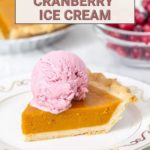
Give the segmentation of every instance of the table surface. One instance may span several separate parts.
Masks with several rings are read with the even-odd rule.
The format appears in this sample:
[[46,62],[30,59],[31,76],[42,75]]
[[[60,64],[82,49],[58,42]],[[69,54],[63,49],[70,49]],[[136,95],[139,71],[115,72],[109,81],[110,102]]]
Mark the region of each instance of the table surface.
[[88,66],[92,66],[99,67],[100,70],[118,74],[131,77],[135,79],[137,79],[147,83],[150,84],[150,71],[149,69],[145,69],[131,68],[126,66],[112,56],[110,52],[105,47],[101,42],[96,33],[94,30],[92,25],[77,25],[68,35],[56,43],[54,43],[50,46],[41,50],[36,51],[36,50],[26,53],[21,53],[12,55],[0,55],[0,79],[2,80],[9,77],[16,76],[27,73],[31,72],[34,65],[39,58],[45,53],[51,50],[68,50],[73,52],[80,56],[87,65]]

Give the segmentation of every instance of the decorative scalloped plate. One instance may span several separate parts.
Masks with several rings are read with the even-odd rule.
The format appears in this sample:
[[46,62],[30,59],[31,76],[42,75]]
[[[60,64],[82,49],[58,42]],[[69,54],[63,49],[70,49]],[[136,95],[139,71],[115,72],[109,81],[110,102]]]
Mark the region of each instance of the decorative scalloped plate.
[[126,111],[124,112],[123,117],[113,128],[109,133],[105,134],[95,135],[89,136],[83,135],[85,136],[79,136],[47,140],[43,141],[29,142],[25,142],[22,135],[21,130],[21,114],[25,107],[32,97],[30,90],[30,84],[29,75],[27,75],[13,79],[8,80],[1,82],[0,91],[0,150],[51,150],[58,150],[62,149],[67,150],[82,150],[80,149],[87,150],[127,150],[142,149],[150,145],[150,127],[149,129],[150,121],[150,103],[149,99],[150,93],[150,86],[143,83],[130,78],[116,75],[108,73],[103,73],[109,77],[116,78],[125,85],[131,87],[134,92],[139,95],[141,100],[135,105],[129,105]]

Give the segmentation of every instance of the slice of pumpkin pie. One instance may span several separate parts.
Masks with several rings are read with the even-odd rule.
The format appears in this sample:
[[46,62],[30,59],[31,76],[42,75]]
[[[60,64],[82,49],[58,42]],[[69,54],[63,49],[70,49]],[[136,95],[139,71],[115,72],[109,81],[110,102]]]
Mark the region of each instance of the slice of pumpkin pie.
[[128,103],[132,102],[136,100],[135,96],[131,94],[130,90],[126,87],[122,85],[117,81],[113,79],[108,79],[100,73],[89,73],[86,68],[83,62],[76,56],[70,53],[61,51],[51,52],[42,58],[40,60],[36,65],[33,71],[32,78],[32,86],[33,98],[25,109],[22,114],[22,130],[25,137],[25,140],[30,141],[39,140],[69,136],[81,135],[86,134],[93,134],[106,133],[120,120],[122,113],[125,109]]

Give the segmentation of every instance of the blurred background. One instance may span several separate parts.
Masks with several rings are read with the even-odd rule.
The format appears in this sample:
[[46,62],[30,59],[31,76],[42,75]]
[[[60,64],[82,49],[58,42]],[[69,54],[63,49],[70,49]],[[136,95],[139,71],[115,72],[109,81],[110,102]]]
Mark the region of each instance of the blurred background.
[[[39,58],[46,53],[52,50],[66,50],[75,53],[80,56],[89,68],[98,68],[102,71],[105,71],[117,74],[128,76],[133,78],[150,84],[150,0],[138,0],[138,4],[135,10],[135,24],[131,24],[95,25],[90,24],[88,25],[83,24],[67,26],[67,27],[56,30],[43,33],[38,33],[41,35],[32,35],[25,37],[13,37],[11,34],[16,25],[19,29],[21,27],[14,24],[13,16],[11,12],[13,9],[7,12],[6,11],[7,6],[13,8],[12,0],[0,0],[0,27],[1,31],[0,48],[0,80],[11,77],[17,76],[31,72],[34,65]],[[11,28],[7,25],[11,23]],[[26,27],[22,25],[22,30]],[[6,32],[6,27],[7,29],[7,35]]]

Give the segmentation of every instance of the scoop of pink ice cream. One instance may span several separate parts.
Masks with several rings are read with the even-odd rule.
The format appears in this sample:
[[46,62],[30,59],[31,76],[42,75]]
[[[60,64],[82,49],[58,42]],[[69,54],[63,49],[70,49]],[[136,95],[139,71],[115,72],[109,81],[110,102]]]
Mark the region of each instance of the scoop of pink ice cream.
[[42,58],[41,58],[35,66],[33,70],[32,77],[32,86],[33,98],[30,103],[31,105],[32,106],[42,110],[50,112],[54,114],[57,114],[66,110],[70,108],[71,106],[71,102],[73,99],[80,100],[84,99],[88,90],[87,88],[88,84],[88,80],[87,69],[85,65],[81,59],[77,56],[71,53],[62,51],[55,51],[47,54]]

